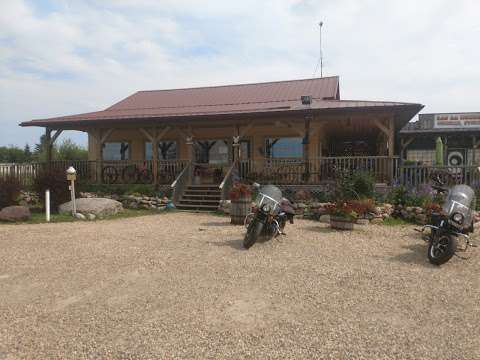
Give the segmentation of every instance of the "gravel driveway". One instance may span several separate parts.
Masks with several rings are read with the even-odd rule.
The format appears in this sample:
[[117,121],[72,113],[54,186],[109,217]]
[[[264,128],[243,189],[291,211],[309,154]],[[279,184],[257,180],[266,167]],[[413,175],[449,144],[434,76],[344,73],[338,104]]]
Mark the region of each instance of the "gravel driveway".
[[426,257],[426,246],[411,227],[368,226],[354,232],[334,232],[321,223],[299,220],[287,229],[288,236],[280,240],[257,244],[248,251],[241,249],[243,228],[230,226],[227,218],[201,214],[172,213],[163,215],[100,222],[33,225],[0,225],[0,359],[67,359],[71,358],[156,359],[182,358],[187,359],[268,359],[480,359],[480,249],[470,250],[470,260],[455,259],[441,268],[430,266]]

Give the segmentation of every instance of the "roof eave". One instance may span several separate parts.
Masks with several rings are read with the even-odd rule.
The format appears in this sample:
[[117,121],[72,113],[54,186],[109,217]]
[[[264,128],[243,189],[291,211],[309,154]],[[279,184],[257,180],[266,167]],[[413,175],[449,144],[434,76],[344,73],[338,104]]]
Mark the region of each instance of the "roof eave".
[[55,120],[55,118],[49,119],[34,120],[20,123],[19,126],[24,127],[31,127],[35,126],[55,129],[64,126],[76,127],[80,126],[106,124],[114,122],[144,121],[153,123],[160,122],[193,120],[192,118],[205,120],[228,116],[232,119],[236,119],[254,116],[263,117],[273,115],[302,114],[308,111],[314,114],[319,113],[324,114],[333,113],[374,112],[394,111],[403,116],[399,118],[404,123],[402,127],[425,106],[424,105],[412,103],[406,104],[399,104],[380,106],[372,106],[350,107],[307,109],[309,108],[273,111],[239,112],[208,114],[182,115],[167,116],[157,117],[153,116],[116,118],[117,117],[97,119],[83,119],[77,120],[61,119]]

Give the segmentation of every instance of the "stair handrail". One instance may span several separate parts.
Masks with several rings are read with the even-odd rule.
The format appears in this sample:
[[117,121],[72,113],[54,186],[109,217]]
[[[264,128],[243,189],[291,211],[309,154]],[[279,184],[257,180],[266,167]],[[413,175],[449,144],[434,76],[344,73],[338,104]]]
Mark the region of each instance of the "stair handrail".
[[184,190],[185,186],[190,179],[191,177],[191,169],[192,163],[191,160],[179,174],[171,185],[171,187],[173,190],[172,200],[175,205],[176,205],[180,197]]
[[237,165],[236,161],[234,161],[228,170],[223,180],[219,186],[219,188],[222,192],[221,200],[226,200],[229,191],[230,191],[232,184],[232,175],[233,175]]

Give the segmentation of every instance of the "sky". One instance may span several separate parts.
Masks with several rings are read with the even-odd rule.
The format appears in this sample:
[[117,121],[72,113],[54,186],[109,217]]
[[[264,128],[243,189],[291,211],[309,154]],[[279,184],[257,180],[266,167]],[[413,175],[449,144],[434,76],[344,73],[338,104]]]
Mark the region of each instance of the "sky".
[[[27,120],[101,110],[138,90],[160,89],[311,78],[319,57],[319,22],[323,20],[322,37],[324,60],[324,76],[339,75],[342,99],[383,100],[417,102],[427,105],[422,112],[447,112],[480,111],[479,97],[480,89],[480,2],[473,0],[335,0],[247,0],[237,1],[215,0],[206,1],[192,0],[0,0],[0,146],[34,144],[43,132],[43,128],[20,128],[17,124]],[[86,144],[86,134],[68,131],[59,138],[69,137],[81,144]]]

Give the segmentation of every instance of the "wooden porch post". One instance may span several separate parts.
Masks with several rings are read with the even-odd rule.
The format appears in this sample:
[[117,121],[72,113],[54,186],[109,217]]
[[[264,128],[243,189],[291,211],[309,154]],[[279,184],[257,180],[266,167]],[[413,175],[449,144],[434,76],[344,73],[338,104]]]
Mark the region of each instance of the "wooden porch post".
[[113,131],[113,129],[109,129],[104,133],[102,133],[102,129],[98,129],[95,133],[93,133],[95,138],[97,142],[96,161],[96,167],[97,183],[100,184],[102,183],[103,161],[103,145],[106,141]]
[[472,165],[475,165],[476,161],[476,147],[477,149],[476,136],[474,135],[472,135]]
[[310,159],[309,153],[310,145],[309,147],[310,141],[310,124],[312,116],[309,112],[305,116],[304,123],[304,127],[303,148],[303,154],[305,165],[304,181],[309,183],[310,175],[310,168],[309,157]]
[[158,137],[158,131],[156,127],[154,130],[152,142],[152,164],[153,180],[154,186],[158,186],[158,158],[159,160],[158,151],[158,146],[159,142]]
[[406,149],[410,143],[412,143],[414,139],[414,137],[407,138],[406,140],[402,137],[400,140],[401,148],[400,153],[401,161],[406,160],[407,156],[406,151]]

